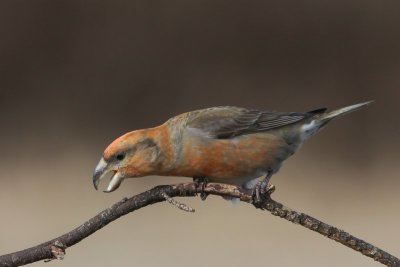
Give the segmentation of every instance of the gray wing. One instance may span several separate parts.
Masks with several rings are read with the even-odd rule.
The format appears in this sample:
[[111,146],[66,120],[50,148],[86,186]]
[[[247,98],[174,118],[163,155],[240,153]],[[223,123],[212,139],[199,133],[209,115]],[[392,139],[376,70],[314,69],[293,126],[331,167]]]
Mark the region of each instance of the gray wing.
[[327,109],[320,109],[304,113],[293,112],[289,113],[268,111],[261,111],[236,107],[217,107],[195,111],[189,113],[187,126],[193,128],[198,129],[211,137],[222,139],[227,139],[242,135],[267,131],[292,124],[311,117],[317,114],[322,113]]

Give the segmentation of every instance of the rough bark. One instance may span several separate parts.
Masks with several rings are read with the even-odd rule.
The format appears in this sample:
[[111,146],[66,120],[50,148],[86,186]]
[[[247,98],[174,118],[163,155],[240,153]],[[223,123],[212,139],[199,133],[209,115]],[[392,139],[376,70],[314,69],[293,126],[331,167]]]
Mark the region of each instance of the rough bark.
[[[0,267],[20,266],[42,260],[48,260],[56,258],[62,259],[65,249],[74,245],[120,217],[136,210],[158,202],[166,201],[166,196],[175,197],[195,196],[201,190],[192,183],[159,186],[130,198],[126,198],[115,204],[111,207],[101,212],[97,215],[73,230],[61,236],[33,247],[6,255],[0,256]],[[344,231],[316,219],[306,214],[294,211],[275,201],[268,196],[263,204],[259,208],[269,211],[273,215],[278,216],[296,224],[298,224],[329,238],[334,240],[367,256],[385,265],[393,267],[400,267],[400,260],[392,255],[367,242],[355,237]],[[236,197],[245,202],[252,203],[252,195],[235,186],[222,184],[210,183],[205,188],[205,192],[215,195]]]

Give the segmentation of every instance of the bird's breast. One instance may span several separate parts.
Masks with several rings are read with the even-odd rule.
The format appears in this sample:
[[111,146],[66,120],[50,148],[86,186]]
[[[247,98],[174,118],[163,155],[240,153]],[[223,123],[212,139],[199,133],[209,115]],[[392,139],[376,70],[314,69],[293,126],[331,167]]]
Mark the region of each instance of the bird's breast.
[[242,136],[230,139],[223,139],[203,138],[196,136],[185,136],[182,141],[182,147],[180,159],[173,171],[172,175],[192,177],[197,176],[202,176],[217,179],[232,179],[242,177],[253,177],[274,168],[283,160],[287,158],[288,154],[287,144],[278,136],[262,133],[264,134],[254,134]]

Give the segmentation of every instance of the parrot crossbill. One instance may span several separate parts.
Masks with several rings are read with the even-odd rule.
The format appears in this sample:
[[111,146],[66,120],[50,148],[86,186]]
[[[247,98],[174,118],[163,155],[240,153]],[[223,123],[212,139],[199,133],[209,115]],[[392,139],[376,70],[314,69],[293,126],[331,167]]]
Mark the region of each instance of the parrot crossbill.
[[94,171],[93,180],[94,188],[98,188],[99,181],[109,173],[113,174],[107,188],[104,192],[111,192],[117,189],[125,178],[136,178],[152,175],[189,177],[195,179],[206,179],[211,182],[231,184],[247,189],[255,189],[260,177],[264,177],[268,181],[272,174],[276,173],[281,166],[282,162],[297,151],[305,141],[315,134],[334,118],[359,109],[371,103],[370,101],[328,112],[323,108],[304,113],[296,112],[289,113],[266,111],[226,106],[209,108],[185,113],[172,118],[161,125],[153,128],[137,130],[125,134],[114,141],[106,148],[100,161]]

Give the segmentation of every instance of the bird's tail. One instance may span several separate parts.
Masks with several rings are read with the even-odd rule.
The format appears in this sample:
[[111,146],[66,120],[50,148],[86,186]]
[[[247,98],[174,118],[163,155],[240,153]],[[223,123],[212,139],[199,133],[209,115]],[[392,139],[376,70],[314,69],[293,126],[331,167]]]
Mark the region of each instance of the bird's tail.
[[324,124],[329,121],[335,118],[349,113],[360,109],[372,103],[374,101],[367,101],[369,102],[365,102],[349,106],[345,107],[332,111],[324,113],[319,117],[318,117],[317,121]]
[[321,129],[329,122],[333,119],[349,113],[360,109],[368,105],[374,101],[367,101],[369,102],[365,102],[345,107],[335,110],[328,112],[323,112],[325,113],[315,115],[315,117],[307,123],[302,125],[301,130],[302,134],[302,138],[301,138],[303,141],[307,139],[315,134]]

